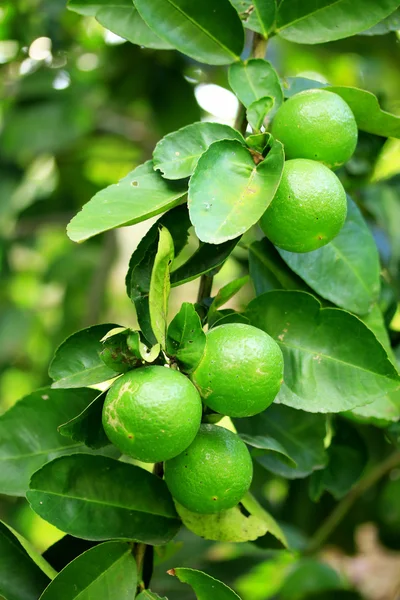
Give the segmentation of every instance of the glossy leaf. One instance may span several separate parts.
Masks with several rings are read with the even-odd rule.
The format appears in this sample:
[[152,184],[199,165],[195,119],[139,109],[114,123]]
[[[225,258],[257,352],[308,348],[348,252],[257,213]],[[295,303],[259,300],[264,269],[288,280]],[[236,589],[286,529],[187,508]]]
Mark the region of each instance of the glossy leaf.
[[186,583],[191,586],[196,595],[197,600],[210,600],[211,598],[214,600],[240,600],[240,597],[230,588],[220,581],[200,571],[188,568],[176,568],[169,571],[169,574],[177,577],[182,583]]
[[241,503],[249,513],[255,517],[259,518],[266,523],[268,528],[268,532],[281,542],[283,546],[288,547],[288,542],[284,533],[279,525],[269,512],[264,509],[250,492],[246,492],[248,493],[242,498]]
[[274,105],[274,99],[269,96],[264,96],[255,101],[251,103],[246,112],[247,120],[250,125],[254,130],[259,131],[264,122],[267,115],[270,112]]
[[186,192],[186,186],[184,182],[170,182],[162,178],[160,174],[154,171],[152,161],[148,161],[139,166],[117,183],[102,190],[95,195],[70,222],[67,228],[67,232],[71,240],[81,242],[97,234],[116,228],[137,223],[147,219],[177,205]]
[[240,142],[224,140],[212,144],[199,160],[189,186],[189,214],[199,239],[205,242],[216,244],[238,237],[258,221],[272,200],[280,181],[284,160],[283,148],[279,141],[274,142],[266,158],[256,166],[250,153]]
[[276,16],[276,0],[232,0],[232,3],[238,11],[243,23],[245,27],[262,35],[267,38],[269,32],[273,27]]
[[400,29],[400,8],[397,8],[394,12],[384,19],[372,27],[364,31],[360,32],[360,35],[369,36],[380,35],[384,35],[393,31],[396,31]]
[[370,330],[358,318],[347,312],[336,308],[321,308],[320,303],[310,294],[302,292],[274,291],[262,295],[251,302],[246,313],[251,323],[269,333],[280,345],[284,358],[284,382],[278,396],[279,402],[311,412],[339,412],[367,404],[388,392],[398,389],[400,384],[399,374],[388,358],[384,349]]
[[114,378],[116,374],[115,370],[107,367],[101,359],[100,354],[103,350],[102,339],[110,330],[119,326],[114,324],[102,324],[93,326],[77,332],[70,336],[59,346],[49,367],[49,377],[55,381],[52,385],[53,388],[75,388],[93,385]]
[[201,5],[194,3],[189,3],[184,0],[135,0],[135,4],[142,17],[149,27],[161,38],[167,41],[175,48],[194,59],[207,64],[223,65],[231,63],[238,59],[242,51],[244,43],[244,32],[238,15],[228,0],[219,0],[217,5],[211,0],[206,0]]
[[168,354],[176,358],[186,372],[190,372],[196,368],[200,361],[203,355],[206,342],[206,336],[202,328],[200,319],[192,303],[184,302],[180,310],[171,322],[168,328],[167,334],[166,349]]
[[240,290],[249,280],[249,276],[247,275],[240,278],[234,280],[224,286],[219,290],[217,294],[213,300],[211,305],[209,309],[208,316],[207,320],[210,326],[218,319],[220,318],[221,314],[218,309],[229,301],[232,297],[236,295]]
[[165,597],[161,598],[159,595],[154,593],[147,589],[141,592],[136,598],[136,600],[169,600]]
[[168,303],[170,290],[170,271],[172,262],[174,258],[174,244],[170,232],[163,226],[159,231],[159,241],[151,275],[149,294],[149,305],[151,326],[155,336],[161,347],[165,349],[166,345]]
[[179,529],[179,521],[170,495],[164,481],[145,470],[132,465],[97,455],[80,455],[78,459],[73,455],[63,457],[48,463],[33,475],[27,497],[35,512],[66,533],[89,540],[122,539],[129,539],[151,544],[163,544],[172,539]]
[[193,172],[200,157],[213,142],[224,139],[232,139],[244,143],[244,138],[239,132],[229,126],[217,123],[207,122],[199,122],[187,126],[166,136],[158,142],[153,153],[153,160],[154,168],[161,171],[164,177],[168,179],[181,179],[190,176]]
[[298,275],[314,290],[322,297],[347,310],[360,314],[364,314],[368,312],[378,297],[380,288],[380,270],[379,257],[375,242],[358,208],[352,200],[348,198],[348,210],[345,224],[337,236],[328,244],[317,250],[302,254],[289,252],[278,249],[280,255],[294,272]]
[[253,435],[245,433],[240,433],[240,438],[249,446],[255,449],[251,451],[252,457],[262,456],[271,452],[278,454],[278,458],[283,462],[288,464],[289,467],[296,467],[297,463],[288,453],[284,446],[274,438],[268,435]]
[[98,545],[82,554],[66,566],[49,585],[41,596],[39,600],[91,600],[95,598],[99,600],[131,600],[135,596],[137,584],[137,572],[135,559],[130,545],[122,542],[111,541]]
[[107,445],[110,443],[105,433],[102,423],[102,411],[106,393],[101,393],[79,414],[67,422],[57,427],[61,435],[71,438],[75,442],[80,442],[91,448],[96,449]]
[[67,390],[54,390],[50,388],[43,388],[22,399],[0,417],[0,493],[18,496],[23,496],[28,488],[30,476],[46,462],[62,454],[85,451],[89,450],[81,443],[77,443],[60,435],[57,430],[60,424],[80,413],[99,393],[95,390],[87,389]]
[[130,6],[132,0],[69,0],[67,4],[68,9],[82,15],[87,16],[95,16],[97,12],[101,9],[105,7],[125,7]]
[[326,418],[321,415],[317,415],[273,403],[266,411],[254,417],[239,419],[235,419],[235,426],[239,434],[244,437],[244,441],[250,438],[270,438],[283,449],[286,456],[292,460],[291,464],[276,452],[267,452],[255,455],[256,461],[267,469],[278,475],[292,479],[306,477],[315,470],[324,468],[328,458],[324,446],[324,441],[326,434]]
[[58,573],[60,571],[77,557],[93,547],[100,543],[81,539],[68,535],[64,535],[63,537],[46,549],[42,556]]
[[398,0],[381,0],[377,2],[373,0],[330,0],[282,0],[278,10],[276,31],[282,37],[290,41],[305,44],[319,44],[352,36],[363,31],[368,28],[373,26],[393,12],[398,6]]
[[238,62],[230,66],[228,74],[229,80],[229,84],[244,106],[248,107],[256,101],[264,97],[269,96],[273,98],[275,108],[278,108],[283,101],[283,91],[277,73],[273,67],[268,61],[258,58],[254,58],[244,62]]

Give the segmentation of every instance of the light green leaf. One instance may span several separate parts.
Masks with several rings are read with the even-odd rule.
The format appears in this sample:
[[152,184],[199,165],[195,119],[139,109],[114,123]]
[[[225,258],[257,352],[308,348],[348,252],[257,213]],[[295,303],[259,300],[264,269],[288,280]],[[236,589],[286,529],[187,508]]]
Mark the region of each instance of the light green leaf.
[[154,593],[147,589],[141,592],[136,598],[136,600],[169,600],[165,597],[161,598],[160,596]]
[[101,9],[105,7],[127,7],[132,4],[132,0],[69,0],[67,4],[67,8],[72,11],[85,16],[95,16],[97,12]]
[[232,0],[232,3],[238,12],[241,19],[245,27],[262,35],[267,38],[269,32],[273,27],[276,17],[276,0]]
[[213,142],[224,139],[233,139],[244,143],[244,138],[239,132],[229,126],[217,123],[200,122],[191,124],[167,135],[157,143],[153,155],[154,168],[161,171],[164,177],[168,179],[180,179],[191,176],[200,157]]
[[388,179],[400,173],[400,139],[387,139],[379,154],[371,176],[371,182],[375,183],[376,182]]
[[16,537],[18,541],[34,563],[45,573],[50,580],[54,579],[58,572],[52,567],[44,556],[38,552],[32,544],[14,529],[9,525],[0,521],[0,527],[5,526]]
[[244,62],[238,62],[230,66],[228,74],[229,84],[244,106],[248,108],[254,102],[266,96],[271,96],[274,100],[274,105],[277,110],[283,101],[283,91],[277,74],[271,63],[263,59],[254,58]]
[[181,582],[186,583],[192,587],[198,600],[240,600],[240,597],[230,588],[218,580],[200,571],[187,568],[176,568],[169,571],[169,574],[177,577]]
[[274,99],[269,96],[264,96],[253,102],[248,108],[246,112],[248,122],[253,129],[254,130],[259,131],[264,122],[267,115],[272,109],[274,104]]
[[294,42],[305,44],[317,44],[352,36],[363,31],[368,28],[373,26],[393,12],[398,6],[398,0],[355,0],[282,0],[279,6],[277,20],[277,32],[281,37]]
[[264,454],[275,453],[279,455],[278,457],[282,462],[287,463],[289,467],[296,467],[297,463],[292,458],[284,447],[279,441],[268,435],[251,435],[244,433],[240,433],[239,436],[246,444],[256,449],[251,452],[253,457],[263,456]]
[[163,480],[141,468],[102,456],[80,454],[78,460],[75,455],[65,456],[48,463],[33,475],[27,497],[36,513],[63,531],[73,536],[91,540],[119,539],[134,540],[155,545],[167,543],[178,531],[180,524],[172,499]]
[[369,36],[382,35],[395,31],[400,30],[400,7],[391,14],[380,22],[375,25],[369,29],[362,31],[359,35]]
[[234,280],[230,282],[221,288],[213,300],[210,306],[208,313],[207,321],[210,326],[214,324],[216,320],[220,318],[221,314],[218,309],[228,302],[231,298],[237,294],[240,290],[249,280],[249,276],[247,275],[240,278]]
[[70,222],[67,228],[67,233],[71,240],[81,242],[97,234],[116,228],[140,222],[169,209],[178,204],[187,191],[185,182],[171,182],[163,179],[161,175],[154,171],[152,161],[148,161],[132,171],[117,184],[112,185],[97,193]]
[[260,519],[266,523],[268,528],[268,532],[272,534],[277,539],[286,547],[288,547],[288,543],[285,535],[279,525],[276,521],[258,502],[252,494],[248,492],[241,501],[241,503],[251,515]]
[[250,152],[238,141],[223,140],[212,144],[199,160],[189,186],[189,214],[199,239],[205,242],[216,244],[238,237],[258,221],[272,200],[280,181],[284,162],[283,148],[279,141],[274,142],[266,158],[256,166]]
[[97,545],[79,556],[65,567],[50,584],[39,599],[42,600],[91,600],[95,598],[99,600],[131,600],[135,596],[137,584],[137,572],[135,559],[130,545],[122,542],[109,541],[102,544]]
[[269,333],[280,345],[284,358],[284,382],[278,395],[278,400],[284,404],[312,412],[340,412],[364,405],[389,392],[400,388],[400,377],[381,344],[363,322],[353,315],[342,310],[334,308],[321,308],[320,303],[310,294],[303,292],[273,291],[262,295],[251,302],[246,313],[251,323]]
[[149,300],[150,320],[152,329],[157,340],[164,350],[166,346],[167,319],[168,309],[168,303],[170,291],[170,270],[172,262],[174,258],[174,244],[170,232],[164,227],[159,228],[159,239],[157,253],[155,258],[151,275],[149,294]]
[[206,336],[203,330],[199,316],[192,303],[184,302],[180,310],[168,327],[167,336],[166,349],[168,354],[176,358],[186,372],[190,372],[197,367],[203,355],[206,342]]
[[217,4],[212,0],[206,0],[202,3],[200,11],[198,5],[184,0],[135,0],[135,4],[140,14],[149,27],[162,39],[166,40],[174,47],[185,54],[203,63],[219,65],[231,63],[238,59],[242,51],[244,43],[244,31],[238,15],[228,0],[218,0]]

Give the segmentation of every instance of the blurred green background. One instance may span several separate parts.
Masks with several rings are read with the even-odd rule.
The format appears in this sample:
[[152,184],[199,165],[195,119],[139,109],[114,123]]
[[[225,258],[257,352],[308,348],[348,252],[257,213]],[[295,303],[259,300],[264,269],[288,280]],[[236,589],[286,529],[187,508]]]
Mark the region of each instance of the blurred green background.
[[[95,192],[120,178],[149,157],[160,136],[199,119],[207,119],[233,124],[238,103],[228,87],[226,67],[205,67],[176,52],[141,49],[105,30],[91,17],[82,17],[65,9],[65,0],[21,0],[0,3],[0,324],[0,414],[38,387],[49,385],[47,366],[56,347],[64,338],[82,327],[99,322],[113,322],[134,327],[136,315],[123,286],[130,255],[151,222],[102,235],[78,247],[65,234],[66,223]],[[400,31],[380,36],[360,36],[319,46],[300,46],[276,39],[270,41],[267,55],[282,76],[301,76],[337,84],[362,87],[375,93],[384,108],[400,115]],[[399,291],[400,229],[400,143],[362,133],[355,156],[339,174],[362,209],[375,235],[382,258],[385,286],[381,302],[386,309],[393,336],[400,336],[400,314],[396,308]],[[163,573],[176,564],[200,567],[235,586],[245,600],[264,600],[275,597],[294,558],[289,554],[249,544],[237,545],[212,544],[185,533],[186,549],[172,543],[157,569],[159,591],[181,600],[192,597]],[[309,501],[302,481],[289,483],[265,472],[261,491],[283,521],[289,515],[294,524],[291,535],[300,548],[302,535],[320,509]],[[400,545],[395,536],[400,530],[400,481],[393,481],[379,492],[375,511],[366,508],[358,521],[373,520],[391,551],[390,561],[382,548],[384,562],[400,572]],[[63,535],[34,515],[24,500],[0,497],[0,516],[43,551]],[[246,271],[246,254],[239,247],[215,279],[215,289]],[[173,290],[171,316],[183,300],[195,301],[197,281]],[[280,598],[297,598],[296,579],[280,591]],[[244,305],[253,293],[250,286],[242,291],[235,303]],[[361,531],[360,546],[377,533],[375,528]],[[363,591],[367,598],[390,600],[400,596],[386,595]],[[354,550],[354,542],[342,536],[343,548]],[[321,582],[334,578],[334,572],[326,574],[322,565]],[[331,560],[345,560],[336,554]]]

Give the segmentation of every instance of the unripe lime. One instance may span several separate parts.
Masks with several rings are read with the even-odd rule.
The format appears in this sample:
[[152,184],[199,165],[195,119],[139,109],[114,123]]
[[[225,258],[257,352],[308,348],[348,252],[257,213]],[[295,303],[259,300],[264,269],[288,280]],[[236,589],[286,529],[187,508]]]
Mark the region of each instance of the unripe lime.
[[151,366],[137,369],[124,374],[112,385],[107,395],[103,410],[103,426],[110,441],[125,454],[144,462],[160,462],[176,456],[189,446],[195,437],[201,423],[202,406],[199,393],[189,379],[179,372],[162,366]]
[[272,134],[284,144],[285,154],[287,159],[301,158],[319,161],[331,168],[337,168],[348,160],[354,152],[356,147],[358,134],[357,125],[353,114],[349,106],[338,94],[322,89],[315,89],[302,92],[293,96],[280,107],[274,118],[272,126]]
[[260,225],[266,236],[278,247],[293,252],[309,252],[327,244],[338,234],[346,219],[347,207],[346,193],[340,181],[332,171],[322,164],[315,161],[302,159],[296,159],[285,162],[282,178],[274,199],[260,220]]
[[205,514],[216,513],[233,507],[240,501],[249,488],[251,483],[253,470],[251,457],[245,444],[237,435],[219,426],[207,424],[201,426],[196,438],[188,448],[178,456],[165,463],[165,480],[172,495],[178,502],[190,511]]
[[192,375],[192,379],[199,391],[206,405],[215,411],[222,414],[235,417],[242,417],[251,416],[263,411],[272,403],[278,392],[282,382],[283,372],[283,360],[282,353],[277,343],[267,334],[258,328],[245,324],[236,323],[218,326],[210,330],[207,334],[206,348],[200,363]]

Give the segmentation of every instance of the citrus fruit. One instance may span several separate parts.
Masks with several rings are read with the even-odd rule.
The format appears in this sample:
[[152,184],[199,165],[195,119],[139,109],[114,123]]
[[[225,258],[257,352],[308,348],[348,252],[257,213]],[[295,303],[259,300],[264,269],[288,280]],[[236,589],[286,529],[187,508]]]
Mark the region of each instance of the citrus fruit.
[[165,481],[173,497],[183,506],[193,512],[208,514],[219,512],[233,507],[238,503],[250,487],[253,469],[250,454],[244,442],[235,434],[225,428],[209,424],[203,424],[191,445],[178,456],[165,463]]
[[281,351],[278,345],[268,334],[257,328],[246,324],[233,323],[215,327],[208,332],[206,338],[206,345],[202,360],[192,375],[192,379],[208,407],[219,413],[234,417],[241,417],[252,416],[265,410],[273,401],[279,390],[283,375],[283,359]]
[[347,211],[347,203],[345,190],[336,175],[324,165],[315,161],[303,159],[294,159],[285,162],[282,178],[274,199],[260,220],[260,226],[268,238],[278,247],[293,252],[309,252],[327,244],[338,234],[344,223]]
[[179,454],[193,441],[201,422],[202,406],[199,393],[189,379],[179,372],[162,366],[149,366],[130,371],[119,378],[111,387],[107,394],[103,409],[103,426],[110,441],[125,454],[144,462],[160,462],[171,458]]
[[293,96],[280,107],[274,118],[272,126],[272,134],[284,144],[286,159],[302,158],[317,160],[332,168],[337,168],[348,160],[352,155],[356,147],[358,134],[356,121],[350,107],[338,94],[322,89],[315,89],[302,92]]

